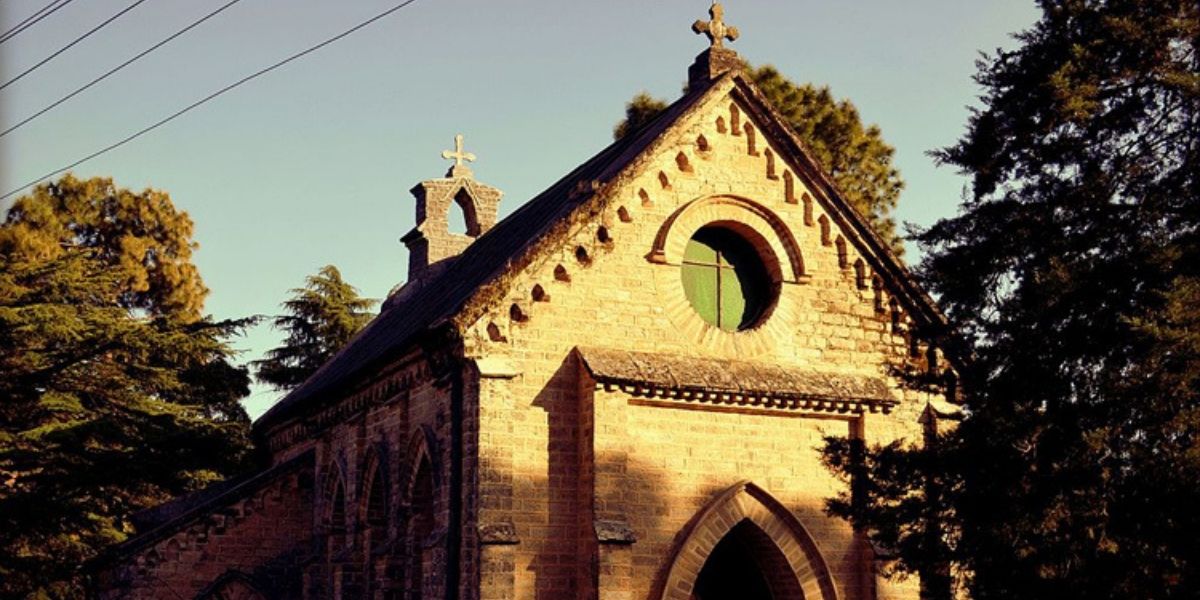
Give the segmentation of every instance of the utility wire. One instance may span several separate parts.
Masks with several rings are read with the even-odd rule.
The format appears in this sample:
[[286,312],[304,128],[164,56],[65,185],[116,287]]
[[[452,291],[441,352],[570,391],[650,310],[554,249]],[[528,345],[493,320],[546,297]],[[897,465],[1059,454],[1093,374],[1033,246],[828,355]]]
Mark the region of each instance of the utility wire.
[[7,37],[12,34],[18,29],[26,25],[32,20],[57,4],[63,0],[52,0],[51,2],[34,13],[4,32],[0,34],[0,39]]
[[9,30],[0,35],[0,44],[4,43],[44,19],[73,1],[73,0],[55,0]]
[[0,138],[39,117],[114,74],[133,63],[191,30],[235,4],[242,0],[230,0],[230,1],[187,26],[141,52],[81,87],[73,91],[0,133]]
[[110,23],[136,8],[147,0],[139,0],[125,7],[121,12],[117,13],[105,20],[100,25],[96,25],[83,35],[75,38],[72,42],[61,48],[56,52],[47,56],[35,65],[28,68],[17,76],[7,80],[4,84],[0,84],[0,91],[17,82],[17,80],[35,71],[40,67],[48,62],[53,60],[76,44],[85,40],[89,36],[102,29]]
[[147,0],[137,0],[137,1],[101,23],[44,59],[30,67],[15,77],[0,85],[0,90],[4,89],[55,58],[120,17],[146,1]]
[[70,164],[55,170],[0,196],[0,200],[6,199],[25,189],[95,158],[132,141],[168,123],[202,105],[246,83],[344,38],[371,24],[392,14],[416,2],[416,0],[406,0],[340,33],[302,51],[296,53],[227,85],[197,101],[121,140],[92,153]]

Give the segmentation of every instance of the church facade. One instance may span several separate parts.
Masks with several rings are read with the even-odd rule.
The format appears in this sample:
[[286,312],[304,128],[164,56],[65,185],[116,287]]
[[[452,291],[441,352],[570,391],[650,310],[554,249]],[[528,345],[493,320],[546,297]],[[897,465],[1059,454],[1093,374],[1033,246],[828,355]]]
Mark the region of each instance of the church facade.
[[[886,579],[886,558],[845,522],[824,514],[824,501],[849,487],[823,467],[819,449],[826,436],[846,436],[872,443],[920,439],[953,413],[952,367],[939,349],[945,319],[860,216],[848,205],[721,42],[737,32],[723,25],[717,4],[711,22],[696,24],[712,41],[689,71],[689,90],[660,116],[611,145],[498,223],[499,191],[474,179],[459,138],[449,174],[415,186],[417,225],[403,240],[410,250],[409,281],[388,299],[378,317],[330,362],[255,423],[255,432],[272,457],[271,468],[142,514],[137,535],[107,556],[96,578],[98,598],[274,599],[278,598],[707,600],[740,599],[873,600],[919,597],[919,581]],[[893,373],[916,368],[948,377],[944,396],[907,389]],[[449,232],[451,210],[463,211],[466,235]]]

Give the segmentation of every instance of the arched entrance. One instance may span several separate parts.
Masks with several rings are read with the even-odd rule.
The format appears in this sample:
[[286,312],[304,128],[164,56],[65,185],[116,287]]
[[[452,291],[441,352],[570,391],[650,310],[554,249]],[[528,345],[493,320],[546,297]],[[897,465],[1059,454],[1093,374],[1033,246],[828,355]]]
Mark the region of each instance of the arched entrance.
[[692,597],[696,600],[778,600],[802,598],[803,594],[796,577],[789,567],[786,558],[765,533],[749,520],[744,520],[731,529],[714,548],[697,577]]
[[693,520],[675,553],[662,585],[660,599],[665,600],[837,600],[837,593],[824,558],[808,533],[791,512],[761,488],[749,482],[741,482],[720,495]]

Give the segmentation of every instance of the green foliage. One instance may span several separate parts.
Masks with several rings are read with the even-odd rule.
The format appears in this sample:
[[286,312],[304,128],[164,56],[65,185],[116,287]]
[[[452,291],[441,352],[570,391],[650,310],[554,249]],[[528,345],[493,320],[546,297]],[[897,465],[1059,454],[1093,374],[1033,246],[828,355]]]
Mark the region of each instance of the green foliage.
[[635,95],[626,105],[624,118],[614,126],[613,135],[615,140],[619,140],[653,119],[668,107],[668,102],[652,97],[648,92],[642,91]]
[[257,379],[281,389],[290,389],[302,383],[341,348],[372,319],[370,309],[376,304],[376,300],[360,298],[356,289],[344,281],[336,267],[327,264],[315,275],[307,277],[305,287],[292,289],[292,297],[283,304],[288,314],[276,316],[273,321],[274,327],[286,331],[287,335],[283,345],[269,351],[266,359],[254,361]]
[[96,257],[125,274],[120,304],[128,308],[149,311],[151,315],[198,320],[207,291],[190,256],[196,245],[191,239],[193,223],[185,212],[177,211],[166,192],[150,189],[138,193],[115,187],[110,178],[77,179],[69,174],[54,183],[38,186],[30,195],[19,198],[7,214],[0,250],[21,252],[38,258],[56,256],[67,246],[94,250]]
[[[904,183],[892,162],[895,149],[884,142],[878,125],[864,126],[856,108],[849,100],[836,101],[828,88],[791,82],[770,64],[755,68],[747,66],[745,71],[789,125],[795,130],[819,165],[828,173],[846,201],[868,220],[878,234],[900,256],[904,251],[892,213],[897,205]],[[614,127],[614,138],[619,139],[654,118],[667,107],[667,103],[641,92],[627,104],[625,118]]]
[[903,247],[892,215],[904,185],[899,173],[892,163],[894,149],[883,141],[881,130],[875,125],[864,126],[856,108],[849,100],[835,101],[828,87],[817,88],[811,84],[795,84],[779,73],[772,65],[750,69],[749,74],[771,103],[805,143],[813,157],[832,179],[844,199],[869,221],[875,231],[899,254],[903,254]]
[[[0,434],[0,597],[82,597],[81,564],[132,533],[127,518],[134,512],[208,484],[216,477],[240,472],[249,460],[248,419],[238,401],[248,393],[249,374],[229,363],[232,353],[224,339],[243,328],[245,322],[214,322],[193,316],[200,308],[191,293],[204,289],[193,267],[178,258],[194,245],[180,227],[169,233],[152,223],[191,224],[171,208],[167,196],[158,191],[140,196],[112,188],[107,180],[78,181],[68,177],[19,200],[0,230]],[[117,247],[138,250],[123,256],[113,250]],[[157,231],[145,236],[110,232]],[[170,289],[177,281],[188,290]]]
[[841,475],[867,477],[862,499],[843,498],[830,507],[900,554],[900,570],[957,574],[975,598],[1196,598],[1200,592],[1200,403],[1200,105],[1200,5],[1180,0],[1042,1],[1043,17],[1019,38],[1023,47],[981,60],[977,81],[985,88],[984,108],[972,115],[966,137],[937,156],[972,177],[972,193],[958,216],[941,221],[917,236],[927,253],[919,271],[961,332],[970,362],[962,367],[968,414],[961,426],[941,437],[932,450],[894,447],[871,449],[854,468],[848,445],[831,441],[828,461]]

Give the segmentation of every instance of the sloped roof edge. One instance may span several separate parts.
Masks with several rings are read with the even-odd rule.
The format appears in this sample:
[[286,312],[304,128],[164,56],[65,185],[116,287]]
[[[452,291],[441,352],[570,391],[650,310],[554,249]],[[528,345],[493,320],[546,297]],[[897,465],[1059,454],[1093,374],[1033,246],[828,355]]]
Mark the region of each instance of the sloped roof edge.
[[732,394],[746,396],[847,401],[859,401],[893,404],[897,402],[883,379],[864,375],[819,371],[744,360],[690,357],[681,355],[587,347],[576,347],[576,351],[591,376],[599,382],[659,390],[652,395],[659,396],[663,390],[709,394]]
[[254,423],[254,429],[260,434],[291,419],[302,404],[310,404],[385,362],[413,344],[420,333],[448,321],[477,295],[478,290],[511,267],[514,260],[536,245],[553,226],[597,193],[595,189],[586,187],[580,192],[579,184],[610,180],[654,143],[663,131],[721,82],[723,78],[687,93],[648,123],[609,145],[499,222],[470,245],[449,266],[427,281],[405,301],[386,307],[340,351],[307,380],[284,397]]
[[[313,467],[315,463],[315,451],[310,449],[288,460],[249,476],[215,495],[209,495],[203,490],[169,501],[168,504],[180,503],[184,507],[178,515],[145,532],[139,534],[111,548],[94,559],[90,565],[98,567],[142,550],[182,530],[188,525],[209,514],[217,507],[224,506],[248,496],[262,489],[279,478],[295,471]],[[193,505],[188,505],[188,501],[194,497],[200,500]],[[220,482],[213,486],[224,486],[227,482]]]
[[848,227],[859,237],[874,270],[884,275],[889,283],[899,286],[909,310],[917,314],[921,325],[935,329],[934,334],[942,334],[949,323],[935,302],[916,282],[914,276],[859,212],[844,198],[838,188],[813,157],[807,146],[753,82],[739,73],[735,78],[738,99],[746,103],[760,123],[771,126],[771,135],[763,135],[782,144],[782,150],[788,153],[783,159],[803,167],[805,177],[819,186],[826,208],[844,225]]

